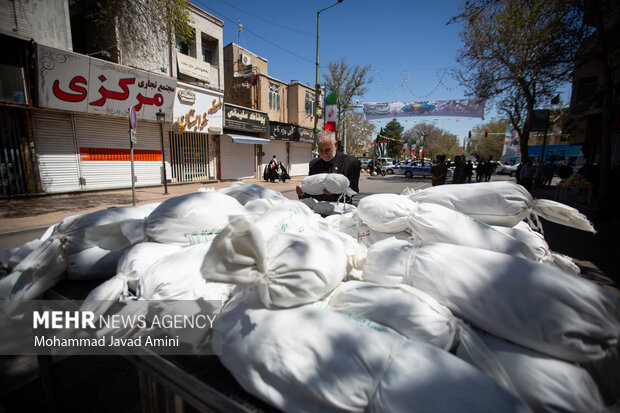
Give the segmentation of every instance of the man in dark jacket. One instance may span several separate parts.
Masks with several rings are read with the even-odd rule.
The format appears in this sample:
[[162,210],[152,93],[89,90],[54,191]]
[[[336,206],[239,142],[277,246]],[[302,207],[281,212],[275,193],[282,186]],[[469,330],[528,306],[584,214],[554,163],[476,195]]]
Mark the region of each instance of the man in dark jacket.
[[[337,151],[336,146],[335,133],[328,131],[323,131],[318,133],[317,138],[317,142],[319,157],[310,161],[309,166],[309,175],[313,175],[323,173],[338,173],[348,177],[350,184],[350,188],[359,193],[359,180],[361,169],[361,164],[358,158]],[[336,202],[341,194],[333,194],[324,189],[323,195],[309,195],[304,193],[301,188],[301,185],[297,185],[296,189],[298,196],[302,198],[311,197],[321,201]],[[346,201],[351,203],[350,198]]]

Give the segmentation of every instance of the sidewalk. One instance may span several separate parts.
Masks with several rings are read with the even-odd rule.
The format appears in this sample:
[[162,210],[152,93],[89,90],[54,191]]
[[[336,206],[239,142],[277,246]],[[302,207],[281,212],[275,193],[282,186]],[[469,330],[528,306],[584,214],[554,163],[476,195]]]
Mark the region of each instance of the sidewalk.
[[[132,193],[131,188],[123,189],[81,192],[65,194],[41,194],[17,197],[10,199],[0,199],[0,236],[49,227],[66,217],[81,213],[91,212],[102,209],[132,205]],[[135,192],[135,199],[136,205],[157,202],[162,202],[173,197],[195,192],[200,188],[212,188],[219,189],[228,187],[233,181],[222,182],[168,185],[168,195],[164,195],[164,189],[163,185],[151,187],[136,187]],[[288,198],[297,199],[295,192],[295,186],[303,180],[304,176],[298,176],[284,183],[272,182],[252,178],[242,180],[242,182],[260,185],[281,192]]]

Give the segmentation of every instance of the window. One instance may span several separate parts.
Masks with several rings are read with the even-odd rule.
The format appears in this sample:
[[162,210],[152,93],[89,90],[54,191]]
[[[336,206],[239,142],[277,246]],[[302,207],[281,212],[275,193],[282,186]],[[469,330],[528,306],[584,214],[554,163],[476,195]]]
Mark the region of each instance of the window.
[[305,94],[305,114],[308,116],[313,116],[314,114],[315,99],[315,95],[313,93],[306,91]]
[[272,83],[269,83],[269,109],[274,110],[280,110],[280,86]]
[[177,33],[176,38],[176,50],[181,53],[189,56],[196,57],[195,51],[196,47],[195,41],[192,39],[195,35],[195,31],[196,30],[192,29],[192,33],[193,33],[190,37],[186,39],[182,39],[181,35]]
[[217,61],[217,55],[218,43],[217,39],[215,39],[201,32],[201,42],[202,48],[201,52],[202,56],[202,60],[207,63],[217,66],[218,62]]

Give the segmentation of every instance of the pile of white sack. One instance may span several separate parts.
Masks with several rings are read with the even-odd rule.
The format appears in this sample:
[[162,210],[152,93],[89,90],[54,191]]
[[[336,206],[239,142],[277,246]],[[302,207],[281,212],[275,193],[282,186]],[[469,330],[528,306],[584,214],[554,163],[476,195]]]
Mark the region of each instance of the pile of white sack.
[[[170,199],[158,205],[110,209],[68,218],[51,228],[42,238],[14,250],[0,252],[0,260],[10,274],[0,280],[0,306],[9,314],[23,300],[36,298],[67,276],[76,280],[100,278],[103,282],[88,295],[83,307],[103,313],[116,301],[185,300],[221,300],[224,304],[216,327],[222,335],[221,361],[245,390],[286,412],[514,412],[604,412],[620,395],[612,391],[602,395],[601,389],[619,381],[620,300],[611,292],[579,275],[579,268],[570,257],[553,252],[546,243],[540,217],[586,231],[595,231],[587,218],[571,207],[548,200],[534,200],[521,186],[507,182],[441,186],[398,194],[376,194],[361,199],[356,207],[286,199],[281,193],[255,185],[236,183],[219,191],[209,190]],[[180,338],[195,349],[210,341],[206,334],[195,333]],[[334,193],[346,193],[347,182],[332,182]],[[312,193],[312,182],[306,182],[305,190]],[[589,371],[596,370],[596,382]]]

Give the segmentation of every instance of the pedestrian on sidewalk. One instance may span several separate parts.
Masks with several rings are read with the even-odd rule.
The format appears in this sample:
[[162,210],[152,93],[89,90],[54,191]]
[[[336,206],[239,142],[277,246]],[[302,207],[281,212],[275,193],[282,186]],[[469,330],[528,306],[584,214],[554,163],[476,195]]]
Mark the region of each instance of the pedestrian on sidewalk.
[[525,163],[520,170],[519,175],[519,183],[531,193],[534,179],[537,169],[529,159],[525,161]]

